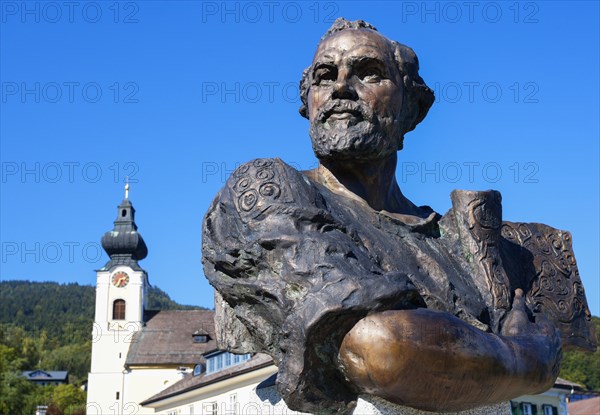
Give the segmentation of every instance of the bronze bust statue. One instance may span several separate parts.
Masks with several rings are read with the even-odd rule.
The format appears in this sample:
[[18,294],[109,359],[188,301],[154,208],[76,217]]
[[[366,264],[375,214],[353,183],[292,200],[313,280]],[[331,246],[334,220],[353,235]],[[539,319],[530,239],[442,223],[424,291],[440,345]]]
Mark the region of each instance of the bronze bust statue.
[[304,71],[300,85],[302,102],[300,114],[309,119],[312,145],[320,164],[317,169],[300,172],[278,159],[256,159],[241,166],[233,173],[208,210],[203,226],[203,260],[206,276],[216,290],[216,321],[220,346],[234,352],[264,352],[272,356],[278,367],[277,389],[291,409],[309,412],[324,411],[345,413],[351,411],[359,394],[370,394],[398,404],[431,411],[456,411],[504,401],[520,395],[541,392],[551,387],[559,372],[562,346],[595,349],[590,316],[573,253],[570,234],[541,224],[503,222],[500,195],[497,191],[453,191],[451,208],[443,217],[426,206],[416,206],[402,194],[395,177],[398,150],[402,149],[404,135],[424,119],[435,98],[418,73],[418,59],[411,48],[383,37],[367,22],[338,19],[320,41],[311,66]]

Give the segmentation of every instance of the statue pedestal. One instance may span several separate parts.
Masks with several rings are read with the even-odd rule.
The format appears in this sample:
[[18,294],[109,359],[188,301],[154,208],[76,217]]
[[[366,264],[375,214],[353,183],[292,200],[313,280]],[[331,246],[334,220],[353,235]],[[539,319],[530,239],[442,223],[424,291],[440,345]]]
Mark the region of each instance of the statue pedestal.
[[360,396],[353,414],[356,415],[431,415],[435,414],[454,415],[511,415],[510,403],[506,402],[459,412],[431,412],[419,410],[404,406],[397,405],[376,397],[370,396]]

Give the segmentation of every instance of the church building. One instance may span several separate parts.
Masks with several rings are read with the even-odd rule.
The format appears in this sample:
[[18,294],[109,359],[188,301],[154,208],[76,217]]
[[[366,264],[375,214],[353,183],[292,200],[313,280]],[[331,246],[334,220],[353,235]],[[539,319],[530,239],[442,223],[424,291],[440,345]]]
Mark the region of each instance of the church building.
[[93,329],[91,370],[88,377],[87,414],[132,414],[155,413],[152,409],[142,409],[139,403],[180,381],[186,373],[201,370],[205,367],[204,354],[215,351],[213,310],[173,310],[153,311],[147,310],[148,273],[137,263],[147,256],[148,252],[146,245],[135,223],[135,210],[128,196],[128,185],[126,185],[125,198],[118,207],[113,230],[106,232],[102,238],[102,245],[110,259],[101,269],[97,270],[95,316]]

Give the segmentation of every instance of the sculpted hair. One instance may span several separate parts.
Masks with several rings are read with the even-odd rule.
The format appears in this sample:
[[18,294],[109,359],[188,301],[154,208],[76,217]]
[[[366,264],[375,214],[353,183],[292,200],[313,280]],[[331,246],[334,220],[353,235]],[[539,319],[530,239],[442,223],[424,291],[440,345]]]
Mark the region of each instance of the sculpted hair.
[[[418,73],[419,67],[418,59],[412,48],[395,41],[389,39],[396,63],[403,80],[405,92],[402,111],[401,130],[403,134],[413,130],[425,117],[434,101],[434,93],[425,83]],[[334,33],[349,29],[366,29],[377,31],[375,27],[369,23],[362,20],[350,21],[339,17],[321,38],[320,43]],[[308,94],[310,87],[310,70],[312,66],[308,66],[303,72],[300,84],[300,95],[302,103],[299,112],[303,117],[308,118]],[[402,137],[399,143],[399,149],[402,149]]]

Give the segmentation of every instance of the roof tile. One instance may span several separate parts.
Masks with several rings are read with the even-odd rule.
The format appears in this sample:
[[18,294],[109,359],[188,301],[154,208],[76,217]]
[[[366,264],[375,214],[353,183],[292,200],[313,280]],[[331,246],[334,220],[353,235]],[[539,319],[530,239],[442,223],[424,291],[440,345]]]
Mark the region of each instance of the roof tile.
[[[214,310],[164,310],[148,312],[146,316],[146,323],[142,330],[134,334],[125,364],[129,366],[152,365],[191,365],[204,362],[203,354],[217,349],[215,337],[214,322]],[[211,339],[206,343],[193,343],[193,334],[199,330],[207,333]]]
[[598,397],[576,401],[568,404],[568,411],[569,415],[600,415],[600,396]]

